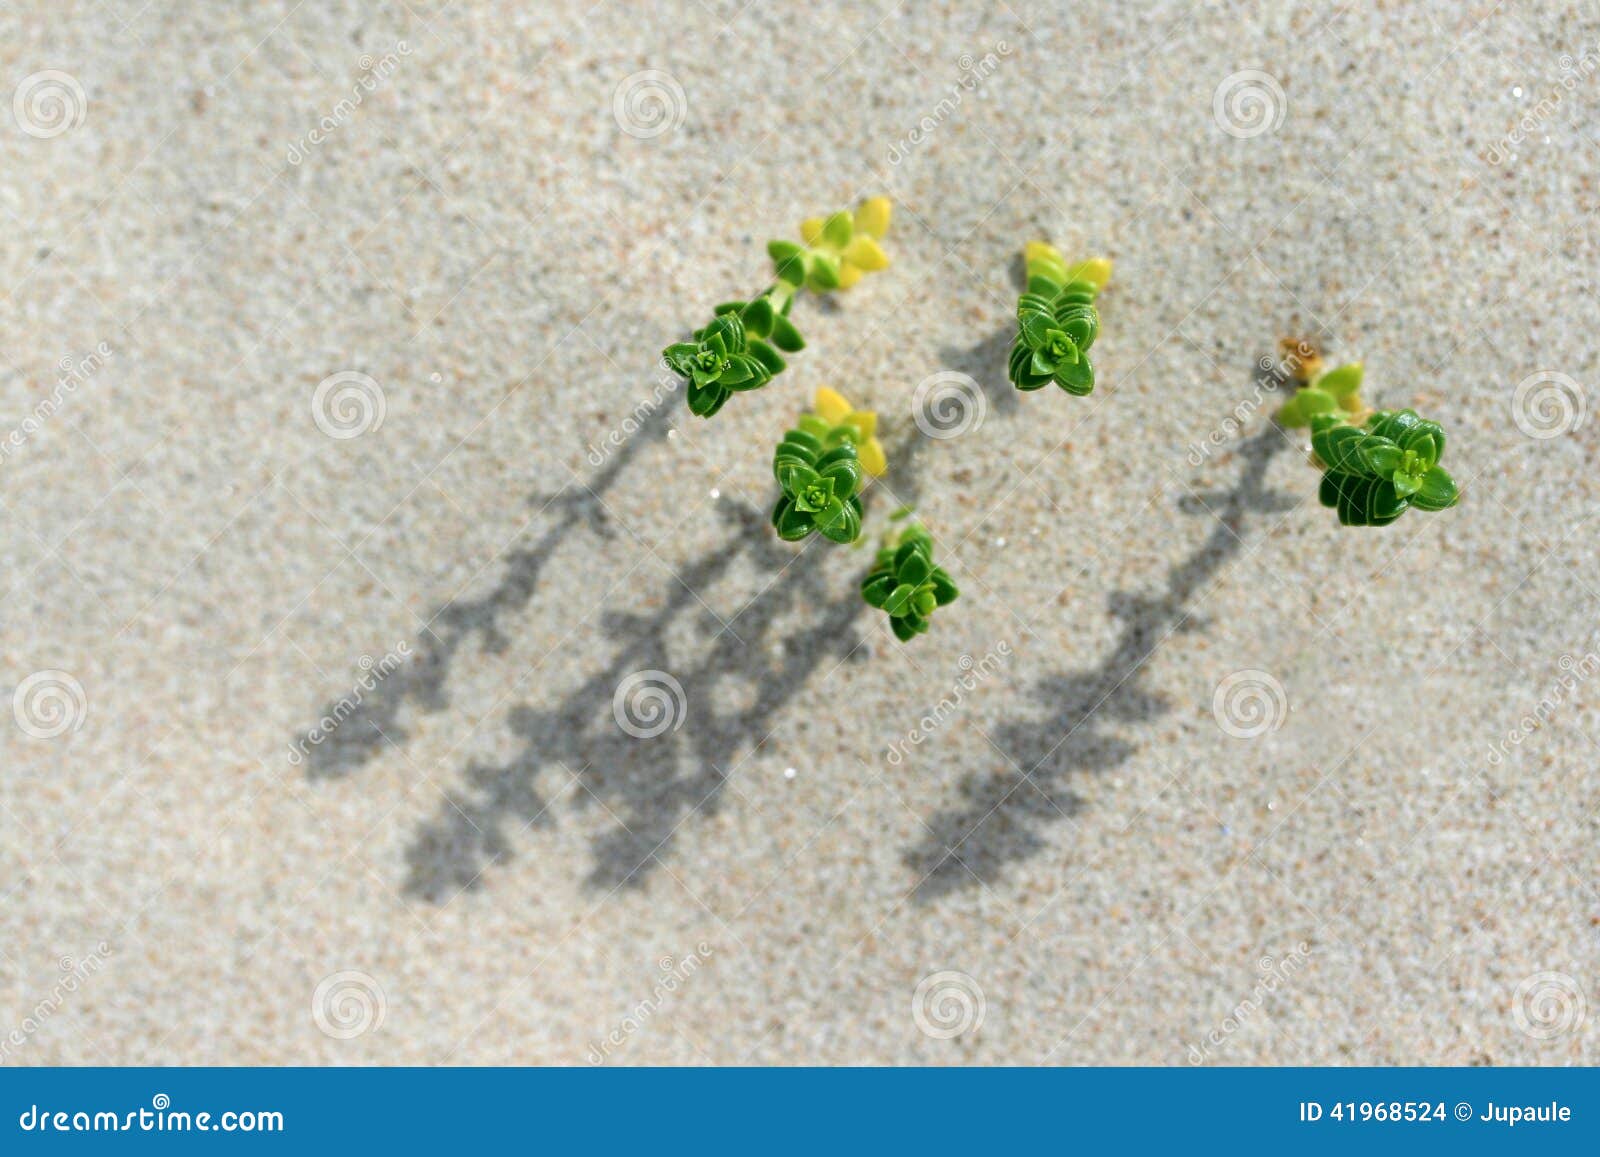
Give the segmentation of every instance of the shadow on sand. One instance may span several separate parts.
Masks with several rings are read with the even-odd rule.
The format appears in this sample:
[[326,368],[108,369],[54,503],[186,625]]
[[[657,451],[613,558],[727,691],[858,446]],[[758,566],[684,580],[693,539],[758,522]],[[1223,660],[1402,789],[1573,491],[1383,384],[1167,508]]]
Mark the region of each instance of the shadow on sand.
[[1274,424],[1236,448],[1244,467],[1234,485],[1224,492],[1192,496],[1181,505],[1192,513],[1210,513],[1218,524],[1196,550],[1169,570],[1165,589],[1153,595],[1116,591],[1108,598],[1110,612],[1123,624],[1114,645],[1096,667],[1047,676],[1034,687],[1031,697],[1049,711],[1045,719],[1004,722],[990,738],[1008,762],[1001,772],[971,772],[960,782],[958,801],[928,821],[929,834],[906,853],[905,862],[920,880],[915,897],[923,903],[965,886],[996,881],[1005,867],[1045,848],[1044,828],[1079,811],[1083,801],[1070,784],[1075,774],[1105,772],[1127,761],[1137,749],[1113,730],[1117,725],[1145,723],[1171,710],[1169,704],[1145,686],[1146,665],[1170,635],[1198,628],[1191,608],[1195,597],[1244,546],[1242,522],[1247,513],[1283,512],[1298,504],[1287,496],[1265,488],[1264,479],[1272,458],[1289,443]]

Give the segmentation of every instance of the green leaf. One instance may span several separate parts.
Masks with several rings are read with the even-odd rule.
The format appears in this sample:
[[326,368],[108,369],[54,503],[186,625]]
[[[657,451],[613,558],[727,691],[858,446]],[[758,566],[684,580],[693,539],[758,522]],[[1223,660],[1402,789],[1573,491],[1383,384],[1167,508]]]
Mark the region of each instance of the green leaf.
[[854,500],[840,503],[836,499],[837,510],[832,506],[817,518],[818,527],[825,536],[831,540],[843,544],[853,543],[859,536],[861,529],[861,513],[859,503]]
[[937,605],[942,606],[947,605],[955,600],[959,595],[956,585],[947,573],[941,568],[935,567],[931,581]]
[[1409,498],[1421,487],[1425,475],[1421,473],[1408,473],[1404,471],[1396,471],[1391,475],[1390,480],[1398,497]]
[[904,583],[898,583],[892,590],[882,608],[892,616],[900,615],[907,609],[915,592],[915,587]]
[[1316,421],[1314,415],[1312,442],[1314,452],[1327,470],[1334,473],[1357,474],[1362,472],[1358,446],[1367,436],[1363,431],[1345,424],[1322,422]]
[[805,347],[804,339],[798,330],[788,318],[780,314],[774,317],[770,336],[773,344],[779,349],[789,353],[797,352]]
[[1088,356],[1084,353],[1076,363],[1063,363],[1057,366],[1054,375],[1054,380],[1062,389],[1075,396],[1086,396],[1093,392],[1095,382],[1093,366]]
[[913,552],[896,566],[896,577],[899,582],[919,586],[929,579],[934,567],[925,554],[918,552]]
[[1374,436],[1369,436],[1359,445],[1361,456],[1367,467],[1366,473],[1393,478],[1403,465],[1405,454],[1399,447],[1385,439]]
[[783,372],[786,367],[786,362],[771,345],[760,339],[756,339],[748,342],[748,351],[767,371],[770,376],[775,376]]
[[748,335],[758,338],[765,338],[772,332],[775,313],[770,300],[764,296],[757,298],[742,307],[741,317]]
[[1433,465],[1425,472],[1421,484],[1411,500],[1418,509],[1428,511],[1439,511],[1454,505],[1459,499],[1458,489],[1452,477],[1443,467]]
[[675,343],[665,348],[662,357],[674,371],[685,377],[691,377],[692,360],[698,351],[698,347],[694,344],[688,343]]
[[824,224],[822,238],[828,245],[841,250],[848,246],[853,236],[853,217],[848,211],[841,211],[831,216]]
[[716,383],[704,385],[691,382],[687,398],[687,403],[692,413],[703,418],[709,418],[717,412],[731,395],[730,391]]
[[1321,374],[1309,385],[1338,400],[1342,401],[1354,395],[1360,388],[1363,378],[1363,363],[1356,362],[1337,367]]
[[896,617],[891,619],[891,628],[896,637],[903,642],[908,642],[922,630],[926,630],[926,620],[919,621],[911,618],[904,618]]
[[887,573],[873,572],[863,583],[861,588],[864,600],[875,608],[882,609],[895,586],[893,576]]
[[1032,348],[1037,350],[1045,344],[1049,332],[1057,326],[1053,315],[1043,310],[1019,311],[1019,325],[1022,338]]
[[717,378],[718,383],[727,388],[736,389],[748,382],[761,371],[760,365],[747,355],[737,354],[730,357],[728,365]]
[[837,258],[827,254],[813,253],[809,263],[806,284],[815,290],[824,292],[839,288],[839,264]]
[[814,530],[814,523],[810,515],[799,510],[788,496],[784,495],[779,501],[772,520],[780,538],[786,541],[797,541],[806,537]]

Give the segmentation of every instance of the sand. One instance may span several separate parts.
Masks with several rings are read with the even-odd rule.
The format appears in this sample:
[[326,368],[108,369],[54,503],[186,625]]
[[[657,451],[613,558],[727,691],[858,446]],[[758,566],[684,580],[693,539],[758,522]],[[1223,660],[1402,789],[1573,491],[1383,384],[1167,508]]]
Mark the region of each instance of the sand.
[[[1600,1055],[1596,611],[1593,405],[1600,21],[1576,5],[1437,4],[1256,14],[1253,6],[659,3],[184,6],[108,0],[0,13],[1,111],[0,534],[0,720],[0,1061],[39,1063],[1222,1063],[1593,1063]],[[893,468],[867,498],[871,535],[898,502],[914,500],[963,596],[907,647],[855,595],[869,552],[772,538],[770,447],[823,383],[880,412]],[[1342,530],[1318,504],[1302,438],[1276,430],[1258,366],[1291,333],[1366,365],[1368,400],[1440,419],[1464,503],[1379,530]],[[764,241],[873,193],[895,199],[891,268],[832,301],[796,305],[810,344],[775,383],[702,422],[657,378],[656,351],[767,277]],[[1114,259],[1092,397],[1014,392],[1004,378],[1019,248],[1032,237]],[[957,438],[923,438],[912,419],[918,383],[947,370],[974,378],[984,409]],[[621,728],[613,702],[644,685],[663,692],[664,719]]]

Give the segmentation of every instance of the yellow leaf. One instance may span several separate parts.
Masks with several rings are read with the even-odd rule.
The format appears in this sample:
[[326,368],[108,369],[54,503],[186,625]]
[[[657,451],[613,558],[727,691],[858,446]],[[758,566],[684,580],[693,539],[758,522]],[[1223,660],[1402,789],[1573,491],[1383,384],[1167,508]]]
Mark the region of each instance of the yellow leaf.
[[840,266],[839,281],[838,289],[847,289],[858,283],[863,275],[861,268],[845,260]]
[[802,221],[800,225],[800,234],[804,243],[808,246],[814,245],[821,235],[824,223],[821,217],[811,217]]
[[1092,258],[1067,267],[1068,280],[1085,280],[1095,285],[1097,289],[1103,288],[1110,279],[1112,271],[1112,262],[1105,258]]
[[877,415],[875,411],[853,411],[850,416],[851,423],[856,426],[863,441],[874,438],[876,430]]
[[873,238],[882,238],[888,230],[892,211],[892,202],[887,197],[874,197],[863,200],[854,215],[855,228]]
[[851,412],[851,405],[843,395],[829,387],[824,386],[817,389],[814,402],[814,411],[831,425],[841,425],[845,419]]
[[1054,246],[1042,241],[1031,241],[1025,244],[1024,253],[1025,264],[1031,266],[1041,261],[1064,264],[1064,259],[1061,254]]
[[886,456],[880,441],[874,437],[868,439],[858,447],[858,458],[864,470],[870,475],[877,477],[883,476],[887,470]]
[[879,271],[889,266],[889,258],[873,238],[863,235],[857,235],[843,253],[845,260],[867,272]]

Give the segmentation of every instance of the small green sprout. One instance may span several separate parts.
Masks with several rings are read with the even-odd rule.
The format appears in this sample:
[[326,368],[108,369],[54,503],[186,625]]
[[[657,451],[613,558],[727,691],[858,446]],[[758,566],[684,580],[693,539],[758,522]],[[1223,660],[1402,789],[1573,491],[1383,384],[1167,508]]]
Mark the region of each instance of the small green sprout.
[[1303,428],[1311,425],[1314,418],[1320,415],[1332,415],[1347,422],[1360,423],[1371,412],[1359,396],[1363,377],[1363,364],[1356,362],[1311,374],[1276,414],[1277,422],[1286,428]]
[[732,301],[716,306],[712,323],[694,332],[692,341],[670,345],[662,352],[666,364],[688,382],[688,408],[697,416],[709,418],[718,412],[733,393],[759,389],[787,367],[779,351],[791,353],[804,349],[805,341],[789,316],[793,303],[803,286],[819,293],[851,286],[867,271],[884,269],[890,261],[876,241],[887,230],[891,208],[887,198],[870,198],[854,212],[839,212],[825,222],[818,218],[801,223],[806,245],[775,241],[768,246],[776,264],[777,281],[751,301]]
[[897,535],[888,536],[861,588],[865,602],[889,614],[894,635],[903,642],[928,631],[933,610],[954,601],[960,594],[950,575],[932,561],[933,539],[921,524],[914,523],[903,528]]
[[1095,259],[1068,266],[1054,247],[1042,242],[1032,242],[1024,249],[1028,285],[1016,304],[1019,331],[1009,359],[1009,378],[1019,390],[1031,391],[1053,382],[1074,396],[1088,395],[1094,388],[1094,369],[1087,353],[1100,332],[1100,319],[1094,301],[1111,274],[1110,261]]
[[782,490],[771,519],[781,539],[798,542],[817,530],[836,543],[854,543],[861,533],[862,505],[858,495],[865,477],[854,442],[845,437],[829,449],[818,436],[801,429],[790,429],[776,450],[772,470]]
[[882,271],[890,261],[878,243],[888,230],[892,208],[889,198],[878,197],[864,200],[854,212],[841,211],[827,218],[809,218],[801,223],[800,230],[804,245],[783,239],[769,242],[768,251],[774,262],[778,281],[824,293],[853,287],[864,273]]
[[1363,426],[1352,425],[1336,414],[1317,414],[1311,418],[1313,452],[1324,473],[1318,497],[1324,506],[1337,509],[1341,524],[1381,526],[1394,522],[1409,506],[1429,512],[1444,510],[1457,502],[1460,494],[1452,477],[1439,463],[1446,439],[1440,424],[1420,418],[1413,410],[1373,412]]

